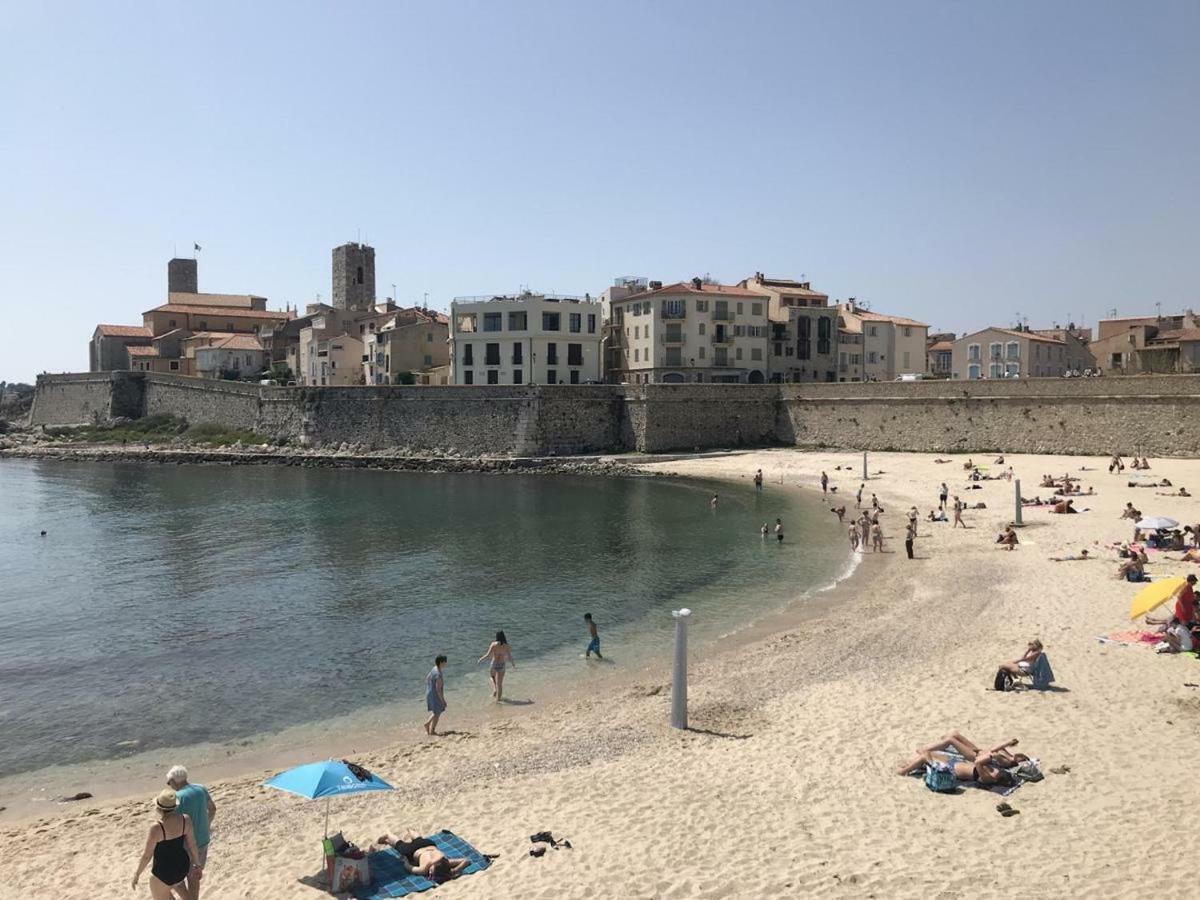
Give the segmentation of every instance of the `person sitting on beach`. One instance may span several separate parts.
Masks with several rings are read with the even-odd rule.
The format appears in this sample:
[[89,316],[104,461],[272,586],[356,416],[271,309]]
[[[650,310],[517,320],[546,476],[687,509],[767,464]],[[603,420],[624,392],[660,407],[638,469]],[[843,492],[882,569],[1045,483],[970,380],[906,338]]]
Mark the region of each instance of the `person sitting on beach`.
[[1187,652],[1194,649],[1195,642],[1191,630],[1177,619],[1172,619],[1164,632],[1162,641],[1154,647],[1157,653],[1172,653]]
[[1138,557],[1133,557],[1122,564],[1117,570],[1116,577],[1125,579],[1126,581],[1134,583],[1148,581],[1142,561]]
[[930,510],[928,515],[927,520],[931,522],[944,522],[949,521],[944,510]]
[[1151,469],[1146,457],[1143,456],[1141,459],[1141,463],[1140,467],[1143,471]]
[[1136,455],[1132,460],[1130,467],[1132,469],[1137,470],[1141,468],[1139,459]]
[[1190,628],[1198,622],[1197,602],[1194,586],[1197,582],[1197,576],[1189,573],[1184,584],[1175,595],[1174,615],[1171,619],[1163,618],[1155,618],[1148,616],[1145,619],[1146,624],[1163,626],[1168,625],[1173,621],[1179,622]]
[[963,470],[973,470],[975,467],[973,461],[969,458],[963,465]]
[[996,543],[1002,545],[1009,551],[1013,550],[1019,542],[1018,537],[1012,524],[1008,524],[1005,529],[998,537]]
[[1127,502],[1120,518],[1123,519],[1129,519],[1137,521],[1143,518],[1141,511],[1133,507],[1132,502]]
[[393,847],[399,855],[406,870],[411,874],[421,875],[438,884],[446,882],[460,874],[469,864],[469,859],[448,857],[428,838],[415,836],[412,831],[407,831],[402,839],[389,833],[382,836],[376,841],[377,845]]
[[1072,514],[1078,512],[1073,507],[1073,500],[1069,499],[1064,499],[1055,504],[1051,511],[1057,514]]
[[[1018,744],[1018,740],[1013,738],[985,751],[956,731],[949,734],[939,742],[917,750],[917,756],[899,767],[896,773],[906,776],[922,772],[928,764],[936,762],[950,765],[957,780],[983,785],[1015,783],[1015,776],[1009,771],[1029,759],[1023,754],[1013,754],[1008,750]],[[944,751],[954,749],[963,759],[956,759]]]
[[1039,486],[1046,488],[1056,488],[1057,484],[1051,475],[1047,474],[1042,476],[1042,480]]
[[1043,652],[1043,645],[1040,639],[1035,638],[1027,644],[1026,652],[1018,659],[1000,664],[999,669],[1018,677],[1029,673],[1032,669]]
[[[1167,478],[1163,478],[1162,480],[1158,482],[1158,486],[1165,487],[1172,487],[1173,485],[1171,481]],[[1153,484],[1148,486],[1154,486]]]
[[1005,460],[1003,456],[1000,456],[995,459],[994,464],[997,465],[1004,465]]
[[1048,557],[1052,561],[1083,561],[1095,558],[1089,555],[1089,552],[1086,548],[1081,550],[1078,555],[1071,555],[1059,557]]

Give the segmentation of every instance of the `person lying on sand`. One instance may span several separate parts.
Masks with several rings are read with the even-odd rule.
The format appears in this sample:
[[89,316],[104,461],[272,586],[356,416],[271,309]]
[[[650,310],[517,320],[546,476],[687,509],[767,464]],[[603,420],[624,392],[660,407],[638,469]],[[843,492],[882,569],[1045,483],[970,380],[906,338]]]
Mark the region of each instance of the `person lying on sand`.
[[1052,513],[1059,514],[1073,514],[1079,512],[1073,508],[1073,500],[1069,499],[1065,499],[1055,504],[1051,511]]
[[[901,766],[896,772],[901,775],[910,775],[923,771],[927,763],[938,762],[950,764],[957,780],[985,785],[992,784],[1012,784],[1015,778],[1008,770],[1016,767],[1029,758],[1023,754],[1013,754],[1007,751],[1019,743],[1015,737],[987,751],[981,749],[958,732],[952,732],[940,741],[925,748],[917,748],[918,755]],[[954,749],[962,756],[963,760],[954,759],[943,751]]]
[[948,459],[939,458],[935,458],[933,461],[938,464],[944,464],[952,462],[952,460]]
[[1082,549],[1078,555],[1072,555],[1057,557],[1048,557],[1052,561],[1084,561],[1096,558],[1089,555],[1089,551],[1086,549]]
[[1200,550],[1193,548],[1188,548],[1180,557],[1163,557],[1166,559],[1170,559],[1182,562],[1200,563]]
[[422,875],[439,884],[454,878],[468,866],[469,860],[462,858],[449,858],[429,839],[413,835],[413,831],[407,831],[402,839],[388,833],[377,839],[376,845],[395,847],[408,873]]
[[1162,496],[1179,497],[1188,497],[1193,496],[1182,485],[1177,491],[1169,492],[1156,492],[1156,495]]

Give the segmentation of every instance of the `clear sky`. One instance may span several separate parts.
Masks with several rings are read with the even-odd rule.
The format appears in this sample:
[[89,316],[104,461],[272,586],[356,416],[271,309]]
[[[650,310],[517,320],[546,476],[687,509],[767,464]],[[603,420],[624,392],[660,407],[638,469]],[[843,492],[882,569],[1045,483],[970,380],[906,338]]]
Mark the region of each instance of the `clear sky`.
[[1200,2],[721,2],[191,2],[11,3],[0,20],[0,172],[0,380],[87,369],[86,344],[96,323],[140,323],[140,312],[165,301],[167,259],[200,243],[200,290],[267,295],[273,308],[330,296],[330,248],[361,236],[377,249],[378,293],[444,308],[453,296],[519,289],[596,294],[620,274],[674,280],[701,274],[732,282],[756,271],[807,278],[835,298],[851,297],[958,332],[1026,317],[1034,328],[1072,319],[1088,325],[1114,307],[1123,315],[1200,306],[1200,52]]

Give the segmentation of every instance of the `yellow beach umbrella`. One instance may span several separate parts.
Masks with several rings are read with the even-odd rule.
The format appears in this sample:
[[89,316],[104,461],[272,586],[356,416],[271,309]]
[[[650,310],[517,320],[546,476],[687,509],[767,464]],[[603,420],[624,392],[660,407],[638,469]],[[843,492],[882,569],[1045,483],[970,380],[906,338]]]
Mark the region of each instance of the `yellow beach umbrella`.
[[1130,619],[1135,620],[1147,614],[1172,599],[1182,588],[1187,582],[1183,577],[1174,577],[1151,583],[1142,589],[1132,600],[1130,612]]

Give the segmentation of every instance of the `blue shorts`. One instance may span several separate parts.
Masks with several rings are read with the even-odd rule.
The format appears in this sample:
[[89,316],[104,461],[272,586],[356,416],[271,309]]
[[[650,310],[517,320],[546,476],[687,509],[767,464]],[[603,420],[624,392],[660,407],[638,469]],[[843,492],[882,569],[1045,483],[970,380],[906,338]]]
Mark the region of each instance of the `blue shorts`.
[[587,647],[587,653],[593,653],[600,654],[600,640],[598,636],[591,639]]

